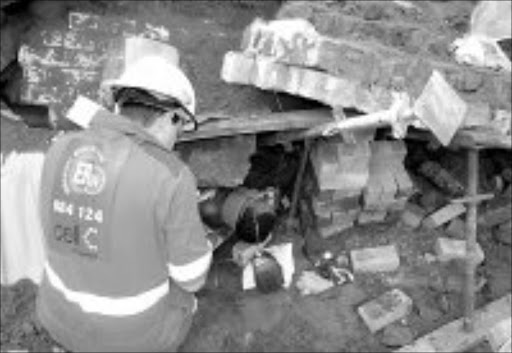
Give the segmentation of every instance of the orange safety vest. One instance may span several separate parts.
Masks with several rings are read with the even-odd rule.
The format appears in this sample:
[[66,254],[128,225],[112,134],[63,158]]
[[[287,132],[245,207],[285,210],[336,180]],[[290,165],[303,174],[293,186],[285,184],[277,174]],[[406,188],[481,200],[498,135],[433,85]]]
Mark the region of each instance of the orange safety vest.
[[199,217],[196,194],[196,181],[190,170],[176,156],[128,119],[104,111],[92,121],[90,129],[67,134],[57,140],[48,151],[43,169],[41,188],[41,217],[48,251],[45,273],[39,292],[37,311],[43,324],[57,341],[70,350],[139,351],[174,349],[188,329],[195,301],[194,295],[186,290],[187,285],[205,279],[211,260],[212,250]]

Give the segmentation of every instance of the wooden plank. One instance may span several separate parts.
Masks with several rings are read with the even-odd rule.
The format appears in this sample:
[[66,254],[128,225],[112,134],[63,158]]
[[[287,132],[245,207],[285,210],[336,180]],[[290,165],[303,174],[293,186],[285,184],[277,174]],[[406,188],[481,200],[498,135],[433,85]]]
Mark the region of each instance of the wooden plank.
[[463,352],[486,339],[490,329],[497,323],[510,317],[512,312],[512,297],[510,293],[505,296],[474,312],[474,330],[471,332],[466,332],[463,327],[463,317],[445,325],[438,329],[420,338],[410,345],[405,346],[394,352],[418,352],[422,350],[418,347],[432,347],[437,352]]
[[497,148],[512,149],[512,140],[510,136],[507,136],[493,130],[484,128],[476,128],[474,129],[464,129],[459,131],[454,137],[451,143],[452,146],[456,146],[468,148]]
[[333,120],[330,109],[316,109],[312,110],[301,110],[289,112],[272,113],[250,117],[228,117],[214,118],[200,125],[199,129],[194,132],[185,132],[181,137],[179,141],[187,141],[212,138],[242,134],[251,134],[263,132],[280,131],[306,129]]

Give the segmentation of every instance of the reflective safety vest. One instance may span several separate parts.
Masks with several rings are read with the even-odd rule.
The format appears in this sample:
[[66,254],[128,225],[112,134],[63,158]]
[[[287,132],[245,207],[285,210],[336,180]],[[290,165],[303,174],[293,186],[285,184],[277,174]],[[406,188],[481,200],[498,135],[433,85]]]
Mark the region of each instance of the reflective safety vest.
[[[48,252],[47,262],[38,300],[38,314],[47,329],[65,347],[72,350],[151,350],[172,349],[180,338],[196,304],[194,295],[187,290],[204,281],[211,262],[212,249],[206,237],[198,212],[195,179],[190,171],[171,151],[160,145],[149,135],[129,120],[110,113],[92,120],[90,129],[62,136],[49,149],[43,169],[41,196],[41,216]],[[78,323],[82,325],[80,329],[75,329]]]

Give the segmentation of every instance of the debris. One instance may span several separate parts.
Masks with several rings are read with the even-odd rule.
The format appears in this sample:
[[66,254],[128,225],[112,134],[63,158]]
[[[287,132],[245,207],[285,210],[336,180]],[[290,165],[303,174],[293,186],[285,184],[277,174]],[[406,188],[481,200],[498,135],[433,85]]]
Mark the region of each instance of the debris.
[[415,115],[429,128],[443,146],[447,146],[450,142],[456,132],[462,125],[468,108],[466,102],[460,98],[455,90],[446,81],[441,73],[437,70],[433,70],[432,74],[421,94],[415,102],[413,110]]
[[451,203],[436,211],[428,216],[422,221],[422,225],[429,229],[434,229],[461,215],[466,212],[466,208],[463,204],[457,203]]
[[409,314],[413,304],[412,299],[399,289],[394,289],[387,292],[375,299],[358,307],[357,311],[371,332],[374,333],[394,322],[402,319]]
[[442,190],[446,192],[453,197],[462,196],[465,190],[464,186],[452,175],[445,169],[437,163],[432,161],[424,161],[420,166],[418,170],[421,175],[422,175]]
[[313,294],[318,294],[323,292],[335,286],[334,282],[326,279],[318,274],[314,271],[304,271],[296,283],[296,285],[300,292],[302,296]]
[[463,318],[457,319],[416,340],[413,344],[405,346],[394,352],[419,352],[423,351],[419,347],[430,347],[435,348],[430,352],[463,352],[485,339],[490,327],[494,326],[498,322],[510,318],[510,313],[512,309],[511,304],[512,296],[509,294],[475,311],[474,316],[474,329],[471,333],[463,329]]
[[499,242],[503,244],[510,245],[508,246],[512,245],[512,221],[508,221],[508,222],[503,223],[493,229],[493,235],[495,239]]
[[362,142],[353,145],[344,143],[337,139],[332,138],[326,141],[321,140],[316,143],[313,149],[311,157],[319,190],[334,190],[354,194],[361,191],[367,183],[369,175],[369,162],[371,154],[369,145],[367,141]]
[[387,245],[378,247],[352,250],[350,254],[352,266],[354,272],[389,272],[397,270],[400,265],[400,259],[395,245]]
[[504,350],[507,346],[510,347],[510,342],[512,338],[512,318],[508,318],[501,321],[494,325],[489,331],[487,335],[487,339],[491,347],[494,352],[510,352],[510,350]]
[[465,239],[466,229],[466,225],[465,221],[459,218],[453,218],[449,223],[445,230],[445,232],[449,235],[459,239]]
[[387,211],[385,210],[364,210],[359,213],[359,215],[357,219],[358,224],[365,224],[384,221],[387,215]]
[[393,324],[384,328],[382,337],[381,342],[385,345],[389,347],[400,347],[409,344],[414,341],[414,335],[410,328],[403,325]]
[[506,204],[501,204],[497,203],[488,209],[478,217],[478,225],[486,227],[492,227],[511,220],[512,214],[512,205],[509,199]]
[[411,203],[407,203],[405,206],[403,211],[401,215],[401,221],[406,225],[414,229],[420,226],[423,219],[427,213],[421,206]]
[[[281,268],[283,280],[284,280],[283,287],[287,288],[290,286],[295,268],[293,256],[293,247],[292,243],[284,243],[282,244],[274,245],[266,248],[265,250],[273,256]],[[252,289],[256,287],[256,283],[253,263],[249,261],[249,264],[244,267],[242,277],[243,290],[247,290]]]
[[510,2],[494,1],[481,1],[474,9],[471,16],[469,33],[454,41],[452,45],[457,62],[474,66],[511,71],[511,61],[499,46],[497,42],[502,39],[511,38],[510,21],[511,23],[511,6]]
[[[466,242],[463,240],[453,239],[441,237],[436,240],[435,248],[438,260],[441,262],[447,262],[455,259],[459,259],[464,260],[466,257]],[[485,257],[482,249],[478,243],[477,245],[475,262],[478,264],[482,262]]]

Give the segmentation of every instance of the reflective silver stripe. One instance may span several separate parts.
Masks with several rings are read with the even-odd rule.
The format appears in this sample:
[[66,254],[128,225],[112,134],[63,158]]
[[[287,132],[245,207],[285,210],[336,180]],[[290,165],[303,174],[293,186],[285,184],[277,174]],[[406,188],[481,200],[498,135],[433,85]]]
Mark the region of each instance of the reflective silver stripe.
[[206,273],[209,269],[212,258],[212,252],[213,248],[212,244],[208,240],[208,252],[204,255],[196,260],[191,262],[184,265],[174,265],[170,263],[167,264],[168,268],[169,276],[176,281],[181,282],[185,282],[193,280],[198,278]]
[[169,284],[167,280],[160,285],[140,294],[134,296],[114,298],[106,297],[84,292],[75,291],[67,288],[59,277],[50,266],[47,262],[45,265],[45,271],[51,285],[63,294],[68,301],[78,304],[84,312],[99,314],[110,316],[126,316],[138,314],[148,309],[155,304],[169,292]]

